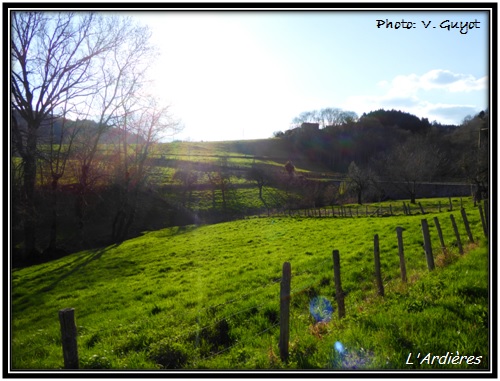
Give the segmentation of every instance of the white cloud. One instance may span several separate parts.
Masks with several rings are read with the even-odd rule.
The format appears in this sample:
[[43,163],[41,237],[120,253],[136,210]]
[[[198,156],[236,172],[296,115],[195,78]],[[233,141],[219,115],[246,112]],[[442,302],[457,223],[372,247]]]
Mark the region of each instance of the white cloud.
[[419,87],[426,90],[437,89],[441,89],[453,92],[460,92],[479,91],[487,89],[487,77],[477,78],[471,75],[454,73],[447,70],[433,70],[426,73],[419,78]]
[[[368,96],[352,96],[347,99],[342,106],[345,109],[354,111],[360,114],[379,109],[395,109],[411,113],[419,117],[423,117],[446,124],[456,124],[461,122],[465,116],[476,113],[486,106],[487,92],[487,77],[477,78],[468,74],[454,73],[448,70],[436,69],[420,75],[415,74],[399,75],[390,80],[382,80],[377,83],[377,87],[383,94]],[[478,98],[474,92],[483,92]],[[482,101],[475,104],[470,103],[476,103],[478,99]]]
[[420,75],[415,74],[403,75],[399,75],[394,78],[390,82],[386,81],[379,82],[379,87],[387,89],[387,95],[395,97],[404,96],[411,94],[416,94],[421,90],[429,91],[430,90],[441,90],[454,93],[461,92],[482,91],[487,89],[487,77],[476,78],[472,75],[466,74],[454,73],[448,70],[436,69]]

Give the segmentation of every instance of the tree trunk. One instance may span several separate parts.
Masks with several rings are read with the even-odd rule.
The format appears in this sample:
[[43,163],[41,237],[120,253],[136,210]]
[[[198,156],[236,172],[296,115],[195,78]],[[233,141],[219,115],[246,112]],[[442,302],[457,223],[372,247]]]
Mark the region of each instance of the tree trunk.
[[36,218],[35,201],[36,165],[37,128],[30,124],[28,124],[28,129],[26,149],[26,153],[24,159],[24,200],[25,204],[24,231],[24,251],[25,259],[32,260],[37,256],[36,245]]
[[50,234],[48,249],[50,251],[55,251],[57,244],[57,193],[58,183],[60,176],[56,174],[52,174],[52,178],[53,178],[51,186],[52,198],[52,218]]
[[410,203],[415,204],[416,204],[416,185],[414,181],[411,185],[410,198]]

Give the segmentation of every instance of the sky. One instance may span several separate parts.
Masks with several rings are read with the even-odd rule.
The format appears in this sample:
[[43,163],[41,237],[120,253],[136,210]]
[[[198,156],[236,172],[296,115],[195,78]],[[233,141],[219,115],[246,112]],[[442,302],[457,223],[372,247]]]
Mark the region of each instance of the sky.
[[160,50],[159,58],[153,63],[150,73],[154,80],[150,89],[169,105],[173,116],[181,120],[183,130],[171,139],[194,141],[209,141],[271,138],[274,132],[290,129],[293,118],[303,112],[329,107],[356,112],[358,116],[381,108],[399,110],[445,124],[460,124],[466,116],[473,115],[489,107],[489,14],[479,10],[450,10],[440,11],[404,10],[348,11],[344,10],[313,11],[164,11],[130,13],[142,24],[148,25],[152,32],[152,42]]

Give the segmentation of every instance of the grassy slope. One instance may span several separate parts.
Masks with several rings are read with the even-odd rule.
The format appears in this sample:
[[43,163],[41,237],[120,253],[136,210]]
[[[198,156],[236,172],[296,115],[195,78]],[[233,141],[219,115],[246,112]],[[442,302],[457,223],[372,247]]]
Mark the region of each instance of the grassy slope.
[[217,162],[219,156],[223,156],[228,158],[228,164],[250,167],[255,160],[256,163],[273,165],[282,167],[288,160],[292,160],[298,171],[302,170],[320,172],[329,172],[325,167],[312,158],[307,156],[302,152],[290,152],[289,145],[286,140],[277,138],[271,138],[269,139],[246,140],[240,141],[206,142],[178,142],[162,144],[158,149],[158,155],[163,155],[168,158],[177,158],[190,161],[211,162]]
[[[447,351],[484,357],[480,368],[487,365],[488,349],[487,340],[488,252],[481,232],[478,212],[469,207],[468,212],[474,236],[482,242],[481,246],[458,259],[453,247],[454,239],[448,213],[427,215],[435,248],[436,271],[428,274],[421,244],[420,216],[377,218],[339,218],[317,219],[295,218],[252,219],[208,226],[165,229],[148,233],[117,246],[77,253],[53,262],[12,272],[12,361],[14,369],[57,369],[63,366],[57,310],[68,307],[75,307],[81,367],[92,368],[147,369],[174,366],[215,369],[228,368],[386,368],[407,369],[404,363],[409,352],[434,353],[445,356]],[[334,301],[331,249],[338,249],[341,255],[343,288],[346,293],[346,319],[339,321],[336,315],[329,324],[316,324],[309,313],[309,301],[318,294]],[[279,310],[279,281],[284,260],[292,263],[292,307],[290,343],[290,363],[286,366],[279,361],[277,317]],[[376,297],[373,276],[373,234],[379,234],[386,296],[383,300]],[[400,283],[395,226],[403,226],[409,286]],[[435,215],[439,217],[451,254],[446,258],[440,252],[432,220]],[[346,351],[341,357],[331,349],[337,340],[344,344]],[[459,212],[455,212],[463,242],[466,237]]]

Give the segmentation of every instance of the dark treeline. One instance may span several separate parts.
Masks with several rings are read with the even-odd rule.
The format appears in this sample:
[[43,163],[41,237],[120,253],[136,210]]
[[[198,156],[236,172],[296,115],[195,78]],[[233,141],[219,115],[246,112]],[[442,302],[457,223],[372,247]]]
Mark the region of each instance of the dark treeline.
[[[356,121],[352,120],[346,123],[320,128],[319,123],[304,123],[299,127],[284,132],[276,132],[274,136],[289,140],[292,152],[299,152],[319,161],[330,170],[346,174],[353,161],[360,168],[374,170],[382,179],[391,180],[396,174],[396,166],[401,168],[406,165],[414,171],[418,168],[422,175],[420,180],[435,181],[455,181],[468,182],[482,188],[487,187],[488,177],[488,115],[483,111],[473,117],[469,117],[459,126],[430,123],[426,118],[420,119],[412,114],[393,110],[378,110],[363,115]],[[430,162],[424,156],[416,153],[426,153],[434,159]],[[404,180],[404,175],[398,176]]]

